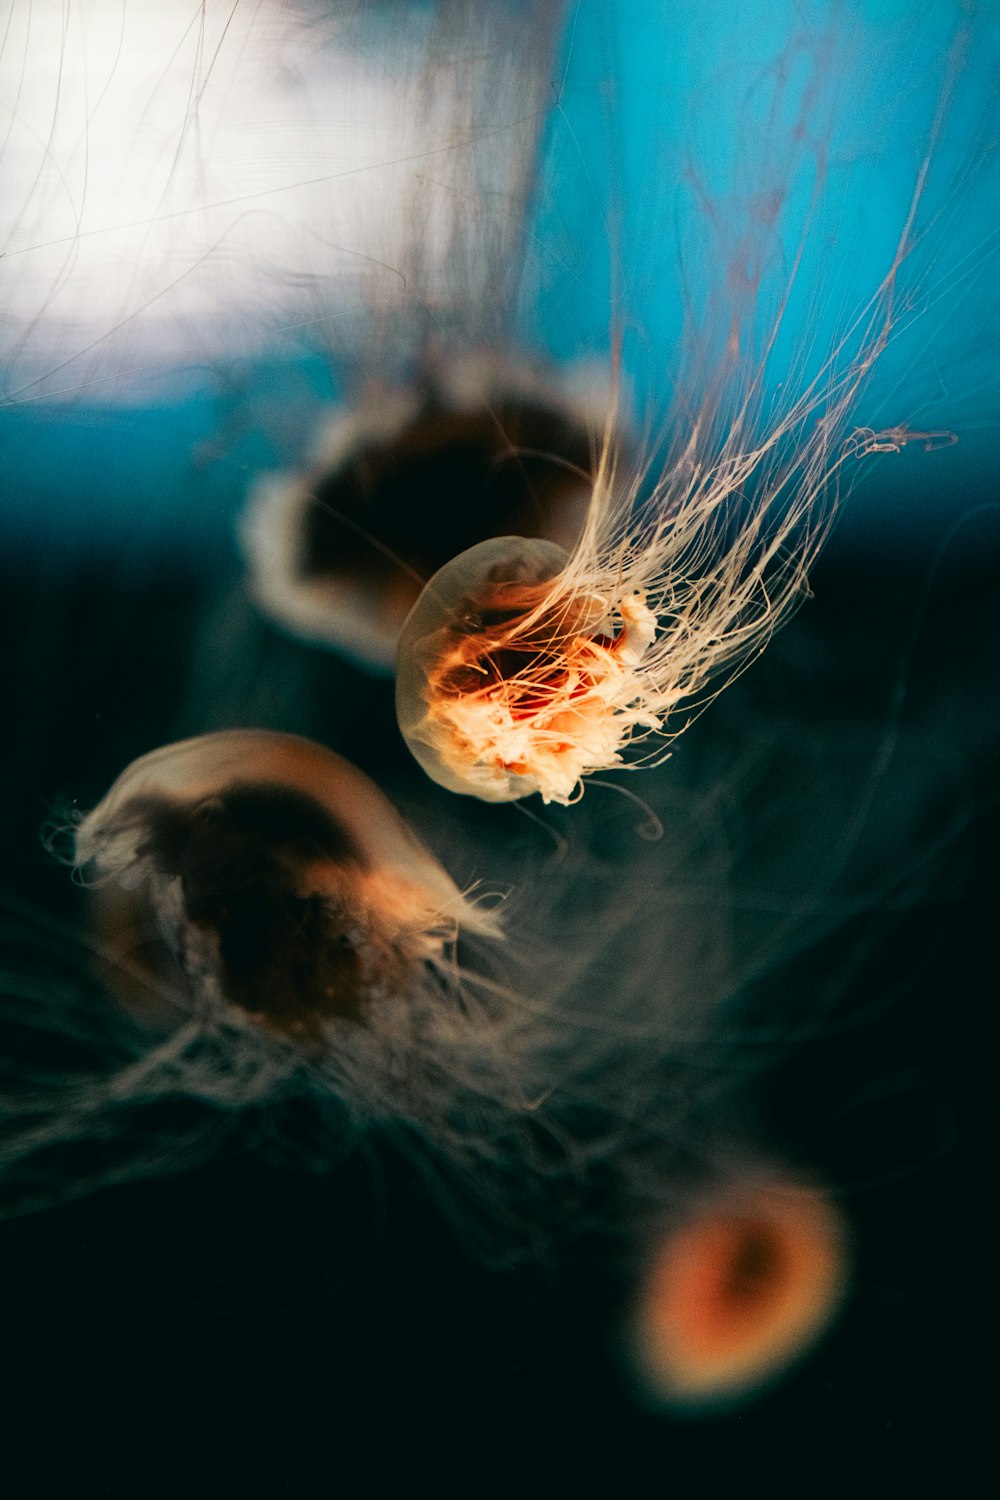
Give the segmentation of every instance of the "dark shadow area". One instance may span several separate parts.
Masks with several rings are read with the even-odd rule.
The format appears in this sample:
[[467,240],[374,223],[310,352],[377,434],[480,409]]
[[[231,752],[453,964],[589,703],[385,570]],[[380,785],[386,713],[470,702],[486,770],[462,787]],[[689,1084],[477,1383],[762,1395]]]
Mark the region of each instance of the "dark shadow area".
[[[707,806],[728,840],[723,875],[692,855],[685,876],[694,924],[723,891],[734,915],[734,972],[748,976],[704,1036],[683,1104],[685,1142],[734,1112],[777,1157],[832,1184],[851,1225],[856,1263],[847,1307],[823,1345],[770,1391],[730,1413],[686,1419],[652,1412],[633,1396],[618,1344],[630,1279],[621,1190],[610,1167],[596,1169],[537,1253],[475,1258],[449,1206],[392,1132],[373,1132],[327,1168],[312,1147],[308,1102],[291,1099],[225,1119],[198,1152],[184,1153],[197,1101],[180,1101],[133,1125],[179,1142],[171,1169],[0,1223],[3,1461],[10,1496],[366,1496],[823,1494],[835,1478],[859,1495],[928,1494],[927,1457],[944,1462],[951,1494],[977,1491],[995,1446],[988,1361],[997,1340],[995,1198],[998,1051],[995,940],[998,887],[996,600],[999,525],[975,518],[935,557],[861,557],[850,536],[836,539],[814,576],[815,598],[649,776],[649,798]],[[24,565],[0,579],[6,717],[0,917],[10,998],[0,1003],[0,1041],[14,1070],[20,1048],[62,1076],[101,1041],[22,1028],[23,1004],[58,1007],[65,974],[88,972],[74,937],[85,917],[81,894],[43,846],[40,829],[67,802],[90,808],[130,758],[180,735],[238,723],[286,728],[322,739],[374,777],[459,871],[506,879],[574,825],[591,850],[593,876],[628,882],[640,814],[599,786],[576,808],[543,811],[541,830],[513,807],[483,808],[423,783],[394,727],[391,686],[283,637],[253,612],[235,578],[217,583],[151,566],[141,579],[111,558],[104,566]],[[64,1182],[118,1142],[53,1147],[38,1172]],[[672,858],[669,832],[654,860]]]

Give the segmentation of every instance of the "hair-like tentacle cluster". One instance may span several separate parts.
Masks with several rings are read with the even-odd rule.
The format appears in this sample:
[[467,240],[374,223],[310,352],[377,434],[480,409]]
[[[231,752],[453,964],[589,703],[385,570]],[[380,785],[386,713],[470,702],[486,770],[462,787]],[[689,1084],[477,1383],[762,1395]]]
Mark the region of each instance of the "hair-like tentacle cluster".
[[127,1008],[145,1022],[182,1026],[182,1035],[214,1036],[219,1071],[205,1070],[202,1093],[223,1106],[231,1100],[233,1080],[251,1070],[268,1094],[297,1074],[339,1097],[358,1119],[405,1122],[462,1154],[463,1114],[517,1115],[526,1109],[526,1047],[538,1048],[539,1027],[491,983],[468,972],[455,952],[459,931],[475,942],[500,936],[497,915],[462,895],[371,782],[337,755],[294,736],[232,730],[168,746],[135,762],[75,830],[74,864],[91,890],[103,977]]
[[574,803],[590,772],[656,762],[701,709],[750,661],[808,590],[808,572],[830,525],[841,465],[850,454],[849,414],[859,386],[889,333],[893,275],[879,289],[849,356],[846,338],[802,395],[777,414],[756,412],[760,389],[742,390],[735,412],[726,405],[725,377],[684,439],[675,441],[662,468],[626,472],[611,412],[586,520],[571,552],[520,537],[491,538],[449,562],[429,583],[400,633],[396,700],[403,734],[426,770],[446,786],[493,802],[539,793],[545,802]]

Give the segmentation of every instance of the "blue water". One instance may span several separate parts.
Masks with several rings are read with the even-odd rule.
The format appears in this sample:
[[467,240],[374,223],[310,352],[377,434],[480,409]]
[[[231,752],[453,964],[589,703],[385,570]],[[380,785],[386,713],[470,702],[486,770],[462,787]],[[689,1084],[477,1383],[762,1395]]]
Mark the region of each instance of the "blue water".
[[[900,271],[897,305],[901,325],[858,406],[863,425],[952,431],[959,442],[938,453],[920,447],[868,463],[852,503],[855,520],[904,540],[929,520],[988,494],[996,460],[1000,330],[1000,153],[995,148],[1000,8],[988,5],[963,28],[961,6],[885,0],[839,5],[582,0],[572,11],[558,51],[550,112],[543,129],[538,193],[526,241],[518,341],[562,361],[607,360],[613,338],[621,336],[626,384],[638,419],[654,421],[676,387],[702,378],[689,350],[722,349],[735,316],[748,360],[761,353],[791,279],[792,289],[766,363],[765,386],[779,397],[785,379],[807,380],[874,293],[891,264],[924,158],[931,158],[913,249]],[[232,558],[232,521],[250,477],[261,468],[294,463],[320,404],[335,394],[344,372],[304,341],[250,357],[236,350],[229,368],[129,370],[54,401],[21,390],[0,409],[0,466],[5,544]]]

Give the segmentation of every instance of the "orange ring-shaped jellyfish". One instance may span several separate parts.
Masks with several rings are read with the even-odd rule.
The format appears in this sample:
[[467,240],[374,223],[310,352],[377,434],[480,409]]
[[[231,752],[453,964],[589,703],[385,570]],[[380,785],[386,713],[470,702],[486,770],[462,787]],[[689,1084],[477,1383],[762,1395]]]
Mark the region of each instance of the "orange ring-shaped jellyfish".
[[642,1382],[651,1395],[670,1404],[701,1406],[736,1400],[780,1374],[821,1336],[840,1305],[846,1281],[846,1242],[842,1219],[827,1196],[812,1188],[767,1184],[743,1187],[708,1200],[684,1222],[672,1228],[653,1252],[640,1292],[634,1325],[633,1351]]

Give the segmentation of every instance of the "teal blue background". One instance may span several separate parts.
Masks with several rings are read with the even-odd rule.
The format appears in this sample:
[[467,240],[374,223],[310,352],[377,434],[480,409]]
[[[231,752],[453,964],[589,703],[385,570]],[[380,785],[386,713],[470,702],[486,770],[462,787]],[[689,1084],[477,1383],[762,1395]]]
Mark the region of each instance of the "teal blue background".
[[[590,357],[606,365],[614,335],[622,336],[626,382],[637,423],[655,425],[679,384],[696,404],[699,366],[692,370],[684,307],[690,308],[708,361],[736,317],[748,355],[761,346],[801,250],[792,293],[765,370],[766,389],[776,391],[791,370],[807,379],[891,265],[923,159],[931,158],[911,256],[901,270],[897,305],[902,323],[857,407],[859,425],[953,430],[957,446],[928,455],[918,445],[858,468],[847,534],[859,540],[889,532],[898,545],[990,494],[996,464],[1000,295],[997,221],[1000,190],[995,99],[1000,58],[1000,8],[988,4],[968,20],[953,3],[723,3],[584,0],[571,9],[556,59],[550,114],[542,129],[538,189],[523,248],[523,287],[512,342],[568,363]],[[251,358],[235,350],[228,368],[158,370],[155,380],[129,373],[55,403],[17,394],[0,409],[5,547],[54,546],[98,551],[126,543],[132,554],[232,560],[232,520],[256,471],[298,461],[319,409],[351,376],[351,350],[338,360],[304,346]],[[777,218],[738,238],[759,207],[777,204]],[[754,294],[740,275],[754,258],[764,269]]]

